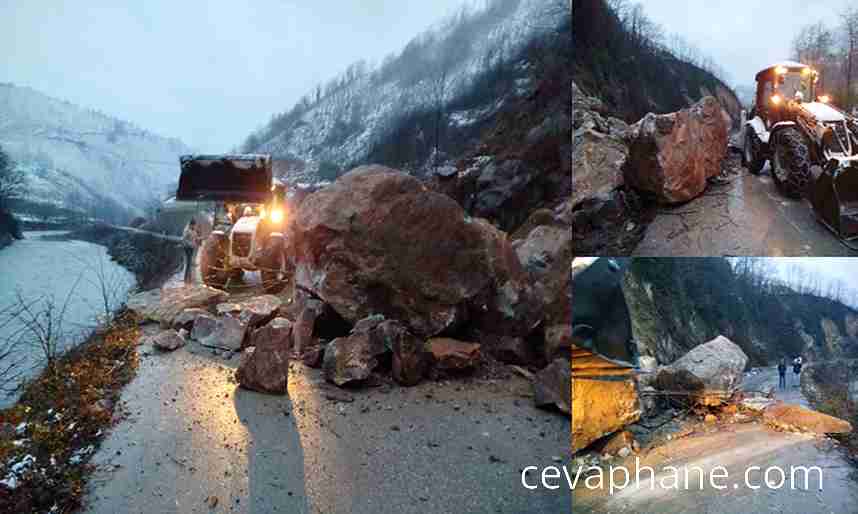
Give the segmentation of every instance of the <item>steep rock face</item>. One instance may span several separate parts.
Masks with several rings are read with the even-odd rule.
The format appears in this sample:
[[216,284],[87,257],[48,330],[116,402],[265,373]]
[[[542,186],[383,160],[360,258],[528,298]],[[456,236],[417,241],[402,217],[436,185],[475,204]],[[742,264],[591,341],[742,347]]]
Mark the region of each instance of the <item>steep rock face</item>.
[[655,194],[660,201],[666,203],[676,203],[690,200],[700,195],[704,190],[708,179],[720,173],[721,163],[726,155],[729,126],[729,117],[715,98],[708,96],[690,108],[673,113],[661,115],[649,114],[631,128],[628,137],[630,143],[629,156],[623,168],[625,181],[634,188]]
[[660,364],[669,364],[695,347],[723,334],[739,346],[748,357],[751,366],[769,365],[782,356],[802,354],[811,359],[858,356],[858,338],[854,337],[857,312],[841,303],[810,295],[798,294],[787,289],[762,297],[755,296],[753,288],[746,290],[734,276],[729,263],[723,259],[634,259],[624,277],[623,290],[632,318],[633,330],[641,354],[655,357]]

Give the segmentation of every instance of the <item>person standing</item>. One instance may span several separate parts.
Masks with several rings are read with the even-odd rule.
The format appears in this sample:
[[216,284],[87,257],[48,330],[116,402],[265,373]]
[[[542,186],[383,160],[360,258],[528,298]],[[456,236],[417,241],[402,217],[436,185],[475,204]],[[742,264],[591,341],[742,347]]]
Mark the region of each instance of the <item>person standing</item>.
[[793,369],[796,380],[796,387],[800,386],[800,375],[802,367],[803,362],[801,356],[798,356],[793,362]]
[[185,257],[185,267],[184,282],[190,285],[193,281],[193,264],[196,250],[200,242],[200,235],[196,225],[196,220],[192,217],[183,231],[183,238]]
[[786,358],[783,356],[778,365],[779,383],[779,389],[783,390],[786,389],[786,368],[787,370],[786,362]]

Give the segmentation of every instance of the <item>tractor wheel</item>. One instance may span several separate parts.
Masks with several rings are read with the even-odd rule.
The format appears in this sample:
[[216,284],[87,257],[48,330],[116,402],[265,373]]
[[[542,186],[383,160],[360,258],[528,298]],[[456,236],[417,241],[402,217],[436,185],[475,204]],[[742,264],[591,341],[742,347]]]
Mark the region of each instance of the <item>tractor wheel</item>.
[[272,236],[269,239],[264,255],[259,264],[261,271],[261,277],[265,292],[269,294],[276,294],[283,290],[287,282],[286,263],[284,252],[284,246],[282,236]]
[[220,289],[225,287],[229,274],[225,271],[226,265],[226,251],[227,247],[225,234],[219,233],[212,233],[204,242],[201,249],[200,262],[200,270],[203,281],[206,285]]
[[742,163],[753,175],[758,175],[763,168],[766,160],[765,153],[763,150],[762,143],[751,126],[745,128],[746,134],[743,146],[742,159]]
[[802,134],[794,128],[786,128],[777,134],[774,144],[772,163],[772,176],[777,186],[785,196],[792,198],[800,198],[804,195],[812,180],[808,147]]

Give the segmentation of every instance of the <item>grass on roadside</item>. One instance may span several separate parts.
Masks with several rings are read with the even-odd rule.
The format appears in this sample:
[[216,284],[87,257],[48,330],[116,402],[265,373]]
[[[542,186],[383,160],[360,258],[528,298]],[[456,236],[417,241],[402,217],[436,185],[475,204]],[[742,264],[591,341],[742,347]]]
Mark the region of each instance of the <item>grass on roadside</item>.
[[87,463],[98,447],[106,431],[116,419],[114,412],[122,387],[134,377],[139,362],[135,348],[139,338],[138,318],[126,311],[118,314],[110,325],[97,331],[84,343],[65,355],[50,369],[46,369],[26,386],[20,399],[15,406],[0,411],[0,512],[72,512],[80,506],[85,478],[90,469]]

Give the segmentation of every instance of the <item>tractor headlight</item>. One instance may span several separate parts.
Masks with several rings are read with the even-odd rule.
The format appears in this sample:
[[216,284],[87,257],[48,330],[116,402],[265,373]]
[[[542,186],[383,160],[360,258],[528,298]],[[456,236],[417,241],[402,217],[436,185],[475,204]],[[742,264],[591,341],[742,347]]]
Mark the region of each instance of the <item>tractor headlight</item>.
[[771,97],[771,101],[774,105],[778,105],[780,104],[782,99],[781,99],[780,95],[776,94]]
[[282,222],[285,216],[283,210],[279,208],[274,208],[270,213],[270,220],[274,223],[278,224]]
[[824,104],[830,103],[831,99],[832,98],[828,95],[822,95],[817,99],[822,103],[826,103]]

